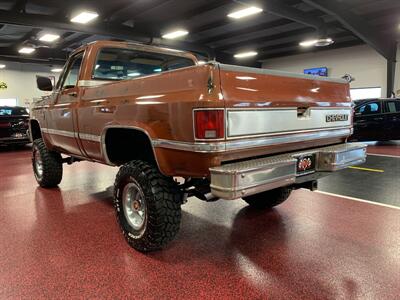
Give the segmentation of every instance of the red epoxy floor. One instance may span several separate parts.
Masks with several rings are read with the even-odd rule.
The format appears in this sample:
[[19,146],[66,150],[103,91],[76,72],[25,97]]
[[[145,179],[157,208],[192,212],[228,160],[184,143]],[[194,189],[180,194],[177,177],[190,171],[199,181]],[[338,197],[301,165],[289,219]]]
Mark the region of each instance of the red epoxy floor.
[[295,192],[287,202],[272,211],[258,212],[250,209],[241,201],[204,203],[194,199],[184,206],[181,230],[176,239],[165,251],[145,255],[136,252],[127,246],[115,223],[109,188],[118,169],[87,163],[79,163],[65,168],[64,179],[59,189],[45,190],[37,187],[31,172],[29,152],[0,152],[0,299],[31,298],[35,299],[50,298],[125,298],[154,299],[175,298],[196,299],[225,298],[258,299],[398,299],[400,294],[400,210],[300,190]]
[[400,141],[390,141],[388,142],[367,142],[368,146],[367,151],[370,154],[387,155],[396,156],[400,156]]

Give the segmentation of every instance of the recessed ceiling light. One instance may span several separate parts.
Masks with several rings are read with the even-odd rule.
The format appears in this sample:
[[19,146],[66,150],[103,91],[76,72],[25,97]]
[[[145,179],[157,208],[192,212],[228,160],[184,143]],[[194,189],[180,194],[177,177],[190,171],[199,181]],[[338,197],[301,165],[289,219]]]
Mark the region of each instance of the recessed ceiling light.
[[237,19],[243,18],[254,14],[260,13],[264,10],[263,9],[253,6],[247,8],[232,12],[233,13],[228,14],[228,17],[232,18]]
[[63,69],[61,68],[53,68],[51,71],[51,72],[58,73],[62,72]]
[[235,54],[234,57],[237,58],[246,58],[256,56],[258,53],[254,51],[250,51],[248,52],[244,52]]
[[173,39],[181,37],[187,35],[189,32],[185,30],[175,30],[177,31],[170,32],[163,35],[162,38],[167,39]]
[[5,64],[0,64],[0,69],[3,69],[7,66]]
[[76,23],[85,24],[93,20],[99,16],[96,12],[84,11],[75,16],[71,19],[71,22]]
[[40,41],[47,42],[52,42],[60,38],[60,36],[55,34],[46,34],[42,35],[39,39]]
[[22,54],[30,54],[34,52],[35,50],[35,48],[29,47],[24,47],[20,49],[19,50],[18,52]]

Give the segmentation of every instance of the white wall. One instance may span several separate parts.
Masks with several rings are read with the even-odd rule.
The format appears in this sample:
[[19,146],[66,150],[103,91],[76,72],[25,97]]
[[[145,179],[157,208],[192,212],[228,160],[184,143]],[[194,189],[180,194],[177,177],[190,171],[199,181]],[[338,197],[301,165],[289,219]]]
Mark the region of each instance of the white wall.
[[397,92],[397,96],[400,97],[400,42],[398,45],[397,53],[397,57],[396,62],[397,60],[396,66],[395,86],[395,92]]
[[[356,80],[350,84],[352,88],[369,87],[382,87],[382,97],[386,97],[386,86],[387,68],[386,60],[373,49],[366,45],[324,51],[312,53],[303,54],[267,60],[263,64],[263,68],[275,69],[293,72],[302,73],[304,69],[318,67],[328,67],[328,76],[333,77],[340,77],[346,74],[352,75]],[[399,78],[400,68],[398,62],[397,67],[397,78],[396,85],[400,88]]]
[[48,94],[37,89],[36,84],[36,75],[47,76],[54,76],[58,77],[57,74],[51,73],[52,66],[46,66],[27,64],[8,62],[1,62],[1,64],[5,64],[6,68],[0,70],[0,82],[5,82],[7,85],[7,89],[0,89],[0,98],[17,98],[18,105],[24,106],[28,106],[32,99],[38,97]]

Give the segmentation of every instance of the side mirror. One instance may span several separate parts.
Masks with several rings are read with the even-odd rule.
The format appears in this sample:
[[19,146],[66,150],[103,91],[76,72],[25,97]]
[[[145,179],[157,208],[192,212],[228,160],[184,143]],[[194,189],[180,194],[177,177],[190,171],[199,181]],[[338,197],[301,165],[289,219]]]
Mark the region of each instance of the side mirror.
[[36,77],[37,85],[38,89],[42,91],[52,91],[53,89],[53,85],[51,79],[47,77],[38,76]]

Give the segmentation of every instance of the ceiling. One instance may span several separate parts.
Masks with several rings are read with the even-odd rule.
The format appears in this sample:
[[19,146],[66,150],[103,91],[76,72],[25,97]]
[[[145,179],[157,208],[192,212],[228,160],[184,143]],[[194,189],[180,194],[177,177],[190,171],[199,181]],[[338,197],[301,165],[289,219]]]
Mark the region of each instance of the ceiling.
[[[247,65],[257,65],[262,60],[314,51],[353,46],[367,43],[388,59],[393,56],[393,49],[400,32],[400,0],[265,0],[261,1],[231,0],[101,0],[71,0],[67,1],[47,0],[1,0],[0,5],[0,60],[7,60],[58,65],[63,63],[71,50],[87,42],[102,39],[127,40],[166,46],[193,51],[200,56],[208,56],[223,62]],[[298,42],[322,36],[331,37],[335,42],[332,46],[320,48],[301,48]],[[265,9],[262,13],[236,20],[226,17],[231,12],[249,5],[254,5]],[[100,16],[93,22],[85,25],[69,22],[72,16],[82,10],[96,11]],[[177,28],[185,28],[190,34],[179,40],[166,40],[161,38],[162,34]],[[233,54],[248,50],[258,51],[258,56],[245,60],[238,61],[233,58]],[[54,33],[61,36],[55,43],[47,44],[37,40],[44,33]],[[34,46],[37,50],[29,55],[22,55],[17,52],[23,46]]]

